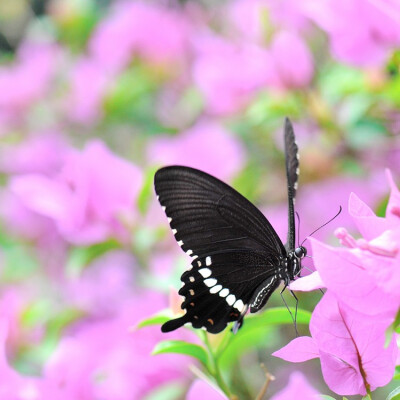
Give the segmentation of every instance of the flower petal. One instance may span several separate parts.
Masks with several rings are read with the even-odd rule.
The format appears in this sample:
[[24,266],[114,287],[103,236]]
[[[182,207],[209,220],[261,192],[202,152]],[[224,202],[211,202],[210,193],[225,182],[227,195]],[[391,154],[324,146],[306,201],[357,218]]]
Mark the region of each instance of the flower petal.
[[303,277],[296,280],[292,282],[289,286],[290,289],[296,291],[310,291],[326,287],[318,271],[316,271],[308,275]]
[[296,338],[287,344],[287,345],[273,353],[272,354],[273,356],[278,357],[290,362],[301,362],[320,357],[317,345],[311,337],[304,336]]

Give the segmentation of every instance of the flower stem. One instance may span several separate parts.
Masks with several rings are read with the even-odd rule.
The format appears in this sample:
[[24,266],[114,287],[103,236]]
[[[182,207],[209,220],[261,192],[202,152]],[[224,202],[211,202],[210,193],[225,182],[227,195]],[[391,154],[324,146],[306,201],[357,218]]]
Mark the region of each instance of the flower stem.
[[227,397],[231,399],[236,397],[232,395],[232,394],[228,386],[224,380],[221,373],[219,366],[219,362],[218,357],[214,352],[211,345],[206,332],[204,332],[203,339],[210,356],[210,358],[212,361],[212,371],[211,371],[214,378],[221,390],[225,393]]

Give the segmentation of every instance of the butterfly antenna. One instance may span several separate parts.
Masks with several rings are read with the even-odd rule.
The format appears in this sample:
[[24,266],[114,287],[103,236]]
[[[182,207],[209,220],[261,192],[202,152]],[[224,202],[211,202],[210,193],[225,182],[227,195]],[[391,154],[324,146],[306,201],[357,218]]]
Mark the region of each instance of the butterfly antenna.
[[296,303],[295,308],[295,325],[296,337],[300,336],[299,335],[297,328],[297,320],[298,306],[298,302],[299,302],[297,297],[293,291],[291,289],[290,291],[291,295],[295,298]]
[[306,240],[322,228],[329,224],[331,222],[336,218],[339,216],[342,211],[342,207],[340,205],[338,213],[333,217],[321,226],[319,227],[306,237],[301,244],[301,246],[303,245]]
[[300,231],[300,218],[298,213],[297,211],[295,212],[297,219],[298,222],[297,227],[297,235],[298,247],[300,247],[299,243]]

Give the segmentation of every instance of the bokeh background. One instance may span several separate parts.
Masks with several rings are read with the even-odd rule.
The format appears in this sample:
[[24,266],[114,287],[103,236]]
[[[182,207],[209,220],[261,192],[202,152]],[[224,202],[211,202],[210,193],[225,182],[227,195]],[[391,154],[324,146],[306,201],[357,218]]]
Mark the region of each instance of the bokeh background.
[[[138,329],[137,323],[169,307],[176,309],[180,275],[190,262],[176,244],[152,189],[155,169],[170,163],[198,167],[230,183],[262,209],[284,241],[287,229],[286,185],[282,134],[285,115],[293,121],[301,155],[300,184],[296,206],[300,216],[300,241],[343,208],[341,215],[314,236],[326,242],[339,245],[332,232],[341,225],[358,236],[347,210],[348,194],[354,192],[382,216],[389,190],[383,170],[389,167],[398,183],[400,172],[400,8],[398,1],[372,0],[250,0],[214,1],[0,0],[0,399],[155,400],[212,398],[198,378],[202,368],[189,356],[173,354],[150,355],[160,340],[177,339],[200,344],[198,336],[187,328],[165,335],[157,325]],[[330,394],[323,380],[318,360],[294,366],[270,356],[295,336],[293,325],[264,324],[236,337],[221,359],[221,372],[241,399],[254,399],[265,379],[261,361],[276,378],[268,389],[266,399],[286,386],[291,371],[301,371],[320,393]],[[311,311],[322,294],[300,294],[300,308]],[[283,305],[278,292],[270,299],[270,307]],[[393,386],[380,391],[377,398],[384,398]],[[307,325],[299,325],[300,334],[307,334]],[[312,259],[304,263],[312,270]]]

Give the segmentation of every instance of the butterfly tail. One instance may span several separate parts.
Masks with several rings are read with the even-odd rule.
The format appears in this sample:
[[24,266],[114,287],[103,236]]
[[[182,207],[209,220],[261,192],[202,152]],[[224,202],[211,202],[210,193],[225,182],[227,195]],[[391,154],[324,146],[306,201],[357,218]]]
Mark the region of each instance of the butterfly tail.
[[167,333],[165,332],[170,332],[179,328],[185,324],[188,320],[186,314],[185,315],[179,318],[168,321],[162,325],[161,330],[162,332]]

